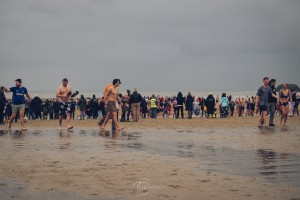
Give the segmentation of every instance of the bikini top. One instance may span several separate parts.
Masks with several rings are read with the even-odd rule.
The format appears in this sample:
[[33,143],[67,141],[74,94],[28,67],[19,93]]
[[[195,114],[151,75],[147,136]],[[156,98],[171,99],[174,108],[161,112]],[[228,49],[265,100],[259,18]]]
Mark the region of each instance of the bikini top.
[[282,98],[287,98],[285,99],[289,98],[289,90],[286,96],[283,91],[283,89],[280,96]]

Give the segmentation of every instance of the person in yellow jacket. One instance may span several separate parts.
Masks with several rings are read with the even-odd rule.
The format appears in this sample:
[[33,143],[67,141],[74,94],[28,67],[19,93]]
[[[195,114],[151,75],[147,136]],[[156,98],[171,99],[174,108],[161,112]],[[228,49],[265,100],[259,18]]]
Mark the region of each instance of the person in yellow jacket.
[[154,95],[152,95],[152,98],[150,100],[150,104],[151,112],[150,117],[153,118],[151,119],[156,118],[157,106],[157,101]]

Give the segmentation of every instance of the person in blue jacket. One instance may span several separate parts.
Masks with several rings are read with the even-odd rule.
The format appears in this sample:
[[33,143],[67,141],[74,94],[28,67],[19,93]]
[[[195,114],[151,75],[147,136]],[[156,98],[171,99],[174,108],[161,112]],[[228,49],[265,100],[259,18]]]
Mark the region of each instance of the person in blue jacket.
[[21,125],[21,129],[22,131],[26,131],[27,130],[24,125],[24,121],[25,105],[25,99],[24,94],[28,99],[30,103],[30,97],[26,88],[24,87],[22,87],[22,80],[20,79],[16,79],[15,82],[16,87],[11,87],[10,89],[4,88],[5,92],[11,92],[13,93],[12,100],[12,115],[9,122],[8,129],[11,129],[11,124],[15,118],[18,112],[19,112],[20,119]]
[[228,114],[227,110],[229,105],[229,101],[225,93],[224,94],[223,92],[222,97],[220,101],[221,109],[221,118],[225,118],[229,115]]

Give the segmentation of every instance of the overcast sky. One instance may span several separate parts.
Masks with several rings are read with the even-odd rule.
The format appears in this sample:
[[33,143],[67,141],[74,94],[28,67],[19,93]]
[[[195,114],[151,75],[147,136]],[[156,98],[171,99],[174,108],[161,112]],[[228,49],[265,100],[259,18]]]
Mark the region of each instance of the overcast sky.
[[250,90],[256,90],[260,86],[264,75],[277,79],[279,83],[286,82],[300,84],[300,0],[294,0],[190,0],[30,0],[0,0],[0,85],[13,86],[15,78],[22,78],[25,86],[32,91],[54,91],[61,82],[62,78],[67,77],[70,83],[74,89],[91,91],[100,90],[114,78],[120,78],[123,83],[122,89],[136,87],[144,91],[176,91],[181,90],[204,91],[213,90],[217,91]]

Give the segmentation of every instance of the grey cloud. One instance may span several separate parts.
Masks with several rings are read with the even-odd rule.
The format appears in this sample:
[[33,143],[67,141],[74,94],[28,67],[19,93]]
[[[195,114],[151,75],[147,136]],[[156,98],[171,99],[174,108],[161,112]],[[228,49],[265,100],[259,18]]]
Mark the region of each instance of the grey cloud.
[[115,0],[98,1],[94,0],[55,0],[51,1],[39,0],[22,0],[16,1],[0,0],[0,69],[6,73],[1,73],[1,84],[5,85],[10,84],[16,76],[29,80],[27,86],[33,90],[53,90],[63,77],[68,76],[72,81],[74,87],[84,90],[97,90],[103,85],[115,77],[123,78],[123,87],[133,88],[137,86],[143,90],[255,90],[261,83],[261,78],[266,75],[278,78],[278,82],[287,80],[299,84],[300,38],[300,2],[292,0],[285,1],[275,0],[257,1],[224,0],[207,1],[177,0],[151,1],[131,0],[127,1]]

